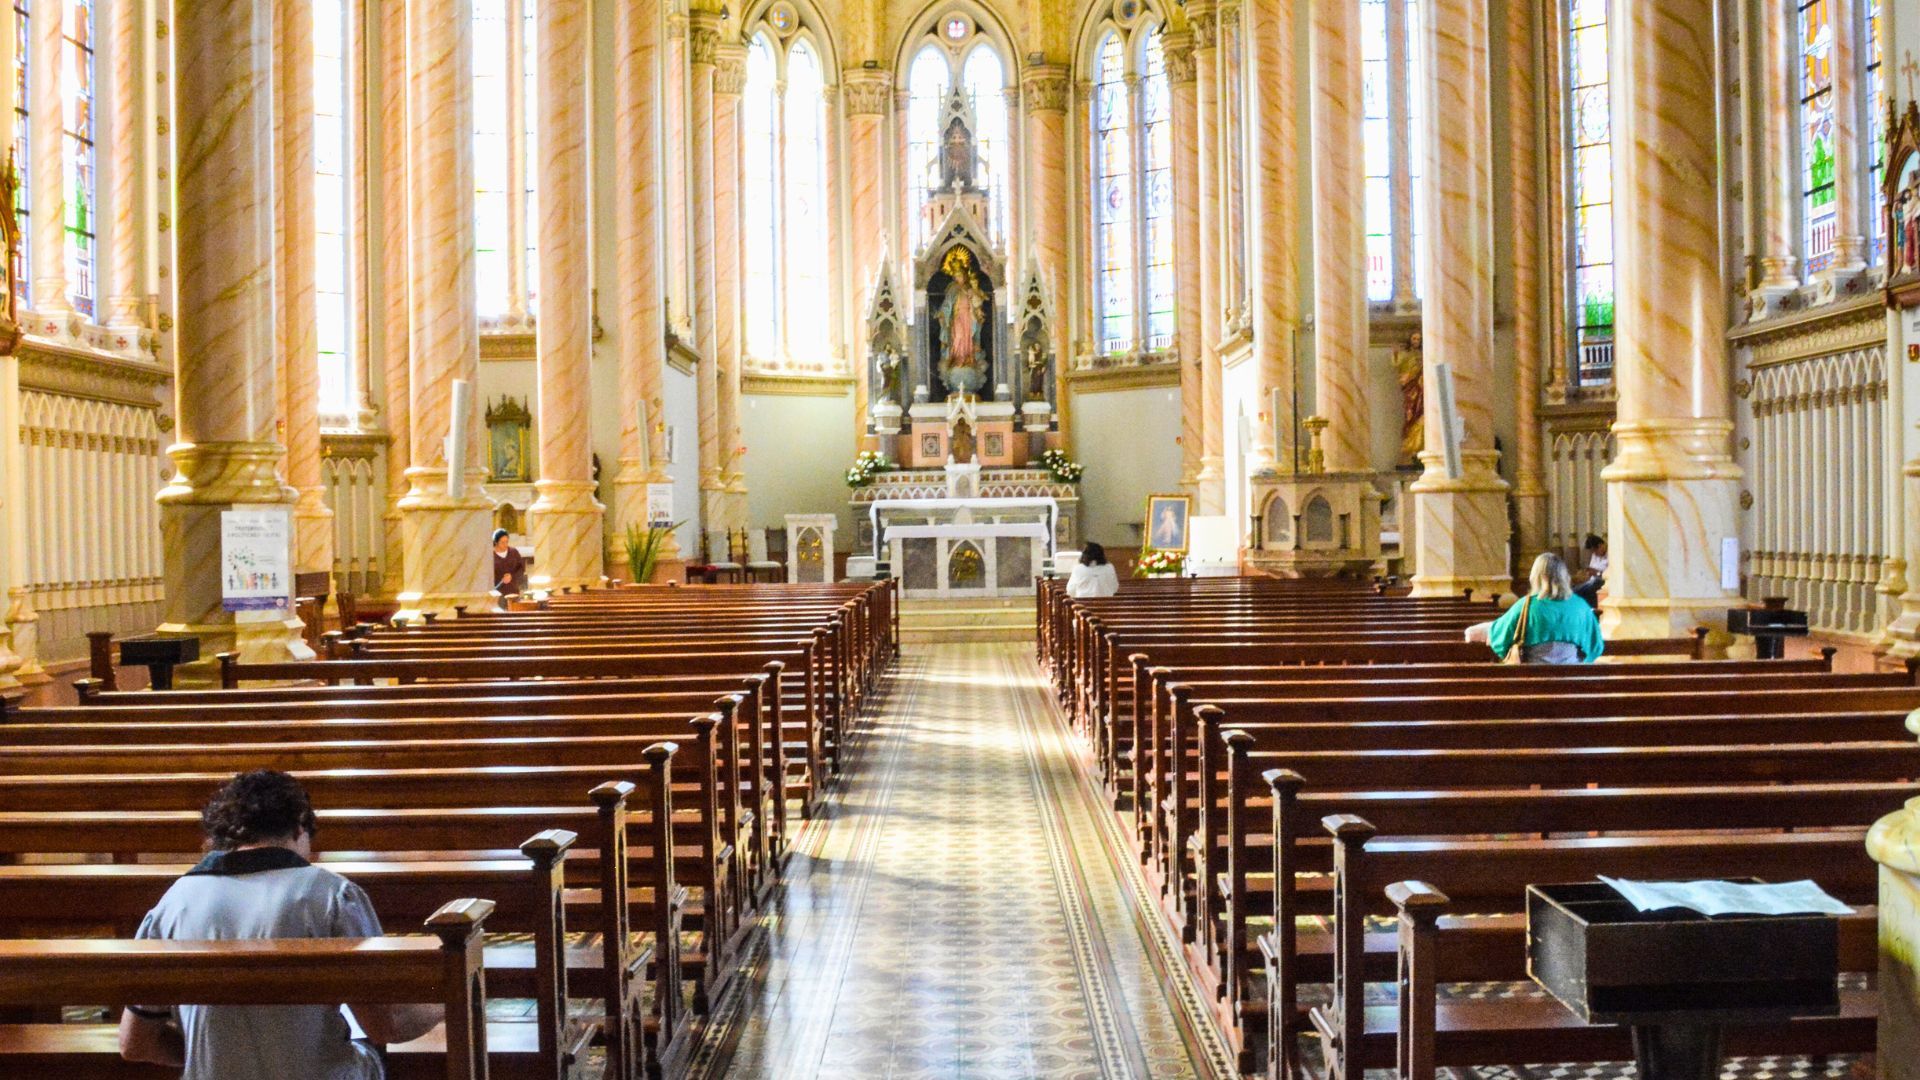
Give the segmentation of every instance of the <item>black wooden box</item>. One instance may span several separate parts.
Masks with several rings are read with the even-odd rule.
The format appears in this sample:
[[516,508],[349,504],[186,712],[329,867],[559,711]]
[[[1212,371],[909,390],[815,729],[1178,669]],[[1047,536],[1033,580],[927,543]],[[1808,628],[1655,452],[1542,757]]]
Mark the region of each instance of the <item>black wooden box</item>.
[[1761,916],[1733,915],[1710,917],[1680,907],[1641,913],[1608,884],[1598,882],[1566,885],[1534,885],[1527,889],[1529,975],[1587,1023],[1654,1024],[1743,1022],[1837,1014],[1838,920],[1828,915]]
[[121,639],[120,644],[120,663],[125,666],[150,666],[155,665],[178,666],[198,661],[200,653],[200,638],[191,636],[145,635]]

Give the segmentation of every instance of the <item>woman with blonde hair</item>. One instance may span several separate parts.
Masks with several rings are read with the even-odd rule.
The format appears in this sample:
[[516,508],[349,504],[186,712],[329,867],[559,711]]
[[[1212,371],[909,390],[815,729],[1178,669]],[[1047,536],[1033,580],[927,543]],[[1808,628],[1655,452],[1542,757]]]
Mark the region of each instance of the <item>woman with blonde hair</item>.
[[1574,593],[1569,571],[1561,556],[1544,552],[1534,561],[1529,577],[1530,593],[1491,625],[1487,639],[1496,656],[1509,660],[1516,649],[1521,663],[1548,664],[1591,663],[1604,652],[1604,643],[1595,610]]

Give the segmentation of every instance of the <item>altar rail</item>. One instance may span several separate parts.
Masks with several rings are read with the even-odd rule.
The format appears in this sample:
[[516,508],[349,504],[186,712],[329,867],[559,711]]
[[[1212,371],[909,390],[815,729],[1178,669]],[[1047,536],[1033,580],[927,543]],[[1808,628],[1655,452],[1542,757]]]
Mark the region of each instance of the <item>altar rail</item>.
[[1888,601],[1876,593],[1890,553],[1885,521],[1888,476],[1885,461],[1887,379],[1885,343],[1751,367],[1750,403],[1753,419],[1751,470],[1748,480],[1755,513],[1748,596],[1787,596],[1791,607],[1806,610],[1815,629],[1862,635],[1875,633],[1889,620]]

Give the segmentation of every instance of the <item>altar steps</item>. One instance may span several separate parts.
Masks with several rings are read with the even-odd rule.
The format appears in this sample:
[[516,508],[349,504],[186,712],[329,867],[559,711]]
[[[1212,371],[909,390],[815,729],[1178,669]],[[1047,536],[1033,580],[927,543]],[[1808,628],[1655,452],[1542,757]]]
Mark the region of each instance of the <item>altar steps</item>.
[[1001,599],[905,600],[901,606],[900,635],[902,643],[1031,642],[1035,634],[1034,601],[1029,597]]

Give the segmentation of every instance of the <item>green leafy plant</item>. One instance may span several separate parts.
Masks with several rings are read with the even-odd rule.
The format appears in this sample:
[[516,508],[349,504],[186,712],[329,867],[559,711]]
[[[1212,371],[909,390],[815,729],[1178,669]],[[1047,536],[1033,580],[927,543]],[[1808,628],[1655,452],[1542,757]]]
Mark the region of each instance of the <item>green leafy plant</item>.
[[1039,464],[1049,472],[1055,481],[1063,483],[1078,483],[1084,475],[1084,465],[1074,461],[1062,449],[1047,449],[1040,455]]
[[657,566],[661,552],[667,540],[681,523],[651,523],[644,525],[635,521],[626,526],[624,542],[632,581],[637,584],[644,584],[650,581]]

